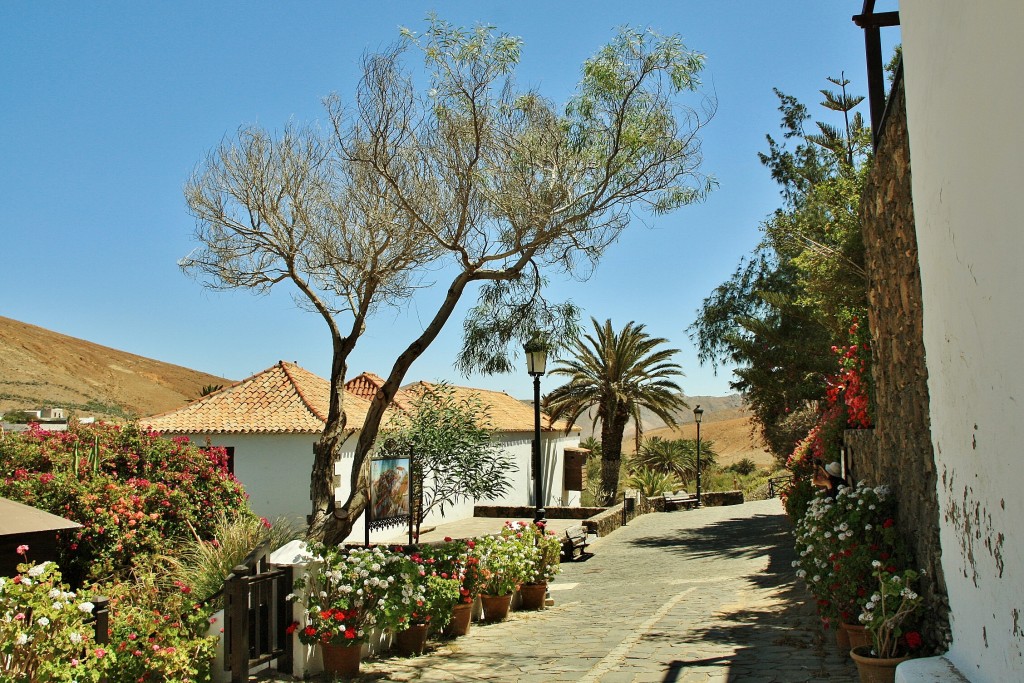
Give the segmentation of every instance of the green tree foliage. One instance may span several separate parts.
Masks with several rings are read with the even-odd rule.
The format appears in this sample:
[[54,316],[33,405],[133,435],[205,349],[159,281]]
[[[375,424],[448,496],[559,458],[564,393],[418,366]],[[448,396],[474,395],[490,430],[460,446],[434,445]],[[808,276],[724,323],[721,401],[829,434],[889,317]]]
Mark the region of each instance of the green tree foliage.
[[378,453],[382,457],[412,457],[412,478],[417,499],[416,537],[423,521],[429,512],[436,508],[443,517],[445,507],[466,500],[493,500],[506,494],[510,488],[509,475],[517,470],[513,457],[493,440],[489,411],[476,394],[461,395],[446,382],[433,385],[421,385],[408,410],[397,414],[388,424],[383,433]]
[[25,411],[17,410],[9,411],[2,416],[3,421],[12,424],[27,424],[33,421],[37,421],[39,419]]
[[570,347],[571,359],[561,361],[549,374],[569,377],[569,382],[553,390],[544,400],[544,408],[553,420],[564,419],[571,426],[592,408],[596,408],[594,420],[601,423],[601,483],[603,504],[613,504],[618,488],[619,473],[622,462],[622,441],[625,428],[630,420],[634,421],[639,439],[642,432],[641,409],[648,409],[670,426],[677,426],[676,413],[686,406],[680,388],[674,379],[683,375],[680,366],[670,360],[678,349],[660,348],[668,340],[649,336],[642,325],[631,322],[619,331],[615,331],[610,320],[600,323],[592,317],[593,333],[578,336]]
[[641,467],[632,472],[625,482],[627,487],[639,490],[645,497],[650,498],[660,495],[667,491],[674,492],[680,488],[680,482],[672,474]]
[[706,298],[690,331],[698,346],[701,361],[715,364],[727,360],[739,366],[732,386],[744,395],[769,447],[778,456],[785,457],[795,445],[794,434],[782,424],[788,416],[825,396],[825,377],[833,371],[834,359],[829,349],[843,340],[852,312],[866,308],[866,281],[858,205],[870,159],[870,134],[856,108],[864,98],[846,93],[847,79],[828,78],[838,91],[823,89],[823,107],[841,117],[839,124],[818,121],[811,130],[806,126],[811,117],[805,105],[776,89],[782,116],[782,140],[767,136],[768,151],[758,156],[779,185],[784,204],[761,225],[765,237],[752,254],[742,260],[732,276]]
[[[385,413],[414,361],[427,349],[455,313],[464,296],[477,298],[466,319],[459,368],[496,372],[510,368],[510,352],[541,328],[556,339],[571,337],[576,325],[576,307],[544,299],[546,281],[552,275],[586,278],[629,223],[634,211],[667,212],[703,198],[714,182],[700,172],[700,129],[714,112],[706,98],[696,108],[682,104],[683,97],[698,87],[704,56],[685,47],[680,38],[626,28],[584,65],[577,89],[563,108],[513,82],[522,42],[487,25],[465,30],[432,16],[421,36],[404,29],[401,43],[363,58],[363,74],[352,98],[329,97],[330,135],[292,125],[279,135],[249,126],[211,152],[185,187],[186,202],[196,219],[198,247],[181,265],[216,289],[242,288],[262,293],[282,283],[296,287],[302,302],[323,317],[331,336],[331,403],[310,476],[314,535],[332,544],[344,539],[368,502],[364,460],[372,451]],[[361,426],[353,460],[349,499],[335,511],[333,469],[347,434],[342,395],[350,355],[382,306],[406,306],[421,288],[445,293],[394,361]],[[410,54],[422,58],[421,72],[410,67]]]
[[[631,469],[639,470],[644,469],[673,476],[684,485],[696,479],[697,467],[696,439],[686,439],[666,440],[659,437],[653,437],[643,441],[639,450],[630,460]],[[714,450],[714,441],[701,439],[700,467],[702,475],[717,465],[717,455]]]

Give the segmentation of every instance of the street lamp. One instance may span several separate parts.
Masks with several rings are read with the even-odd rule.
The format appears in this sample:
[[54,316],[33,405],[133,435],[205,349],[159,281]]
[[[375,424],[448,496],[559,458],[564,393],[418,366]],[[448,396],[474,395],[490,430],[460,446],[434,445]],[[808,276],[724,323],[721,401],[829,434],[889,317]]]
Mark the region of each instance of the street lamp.
[[696,442],[696,491],[697,507],[701,506],[701,474],[700,451],[700,428],[704,411],[699,404],[693,410],[697,433]]
[[541,449],[540,386],[540,377],[545,374],[547,358],[547,351],[542,342],[535,337],[524,346],[527,363],[527,368],[534,381],[534,436],[532,454],[532,467],[534,479],[534,488],[535,508],[534,523],[543,522],[545,515],[543,505]]

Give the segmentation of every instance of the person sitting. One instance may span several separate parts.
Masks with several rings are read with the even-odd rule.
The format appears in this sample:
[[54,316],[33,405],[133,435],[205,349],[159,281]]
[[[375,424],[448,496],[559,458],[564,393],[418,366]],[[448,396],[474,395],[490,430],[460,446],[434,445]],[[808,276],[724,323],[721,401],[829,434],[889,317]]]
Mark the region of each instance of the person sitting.
[[836,462],[831,462],[824,466],[817,465],[812,481],[813,485],[820,487],[826,490],[829,496],[834,498],[838,492],[839,486],[847,484],[842,475],[840,463]]

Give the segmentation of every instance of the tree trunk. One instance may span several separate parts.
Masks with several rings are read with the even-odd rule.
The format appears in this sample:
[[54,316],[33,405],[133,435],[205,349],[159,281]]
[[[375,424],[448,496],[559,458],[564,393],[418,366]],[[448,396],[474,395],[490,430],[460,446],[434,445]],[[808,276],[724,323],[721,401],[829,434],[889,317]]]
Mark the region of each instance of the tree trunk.
[[602,453],[601,474],[601,492],[603,505],[608,506],[615,504],[617,495],[622,458],[622,440],[626,422],[613,417],[602,421],[601,434]]

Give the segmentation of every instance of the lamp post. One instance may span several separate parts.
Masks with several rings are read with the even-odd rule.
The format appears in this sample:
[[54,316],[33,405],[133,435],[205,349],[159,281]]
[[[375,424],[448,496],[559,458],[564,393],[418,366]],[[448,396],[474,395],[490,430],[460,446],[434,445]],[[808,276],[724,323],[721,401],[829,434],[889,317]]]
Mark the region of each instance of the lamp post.
[[696,491],[697,507],[701,506],[701,474],[700,451],[700,428],[704,411],[698,403],[693,412],[696,425]]
[[541,447],[540,390],[540,377],[545,374],[547,357],[547,350],[538,338],[534,338],[524,346],[528,372],[533,377],[534,385],[534,434],[532,454],[532,466],[534,481],[535,514],[534,519],[535,523],[544,521],[545,513],[543,506]]

